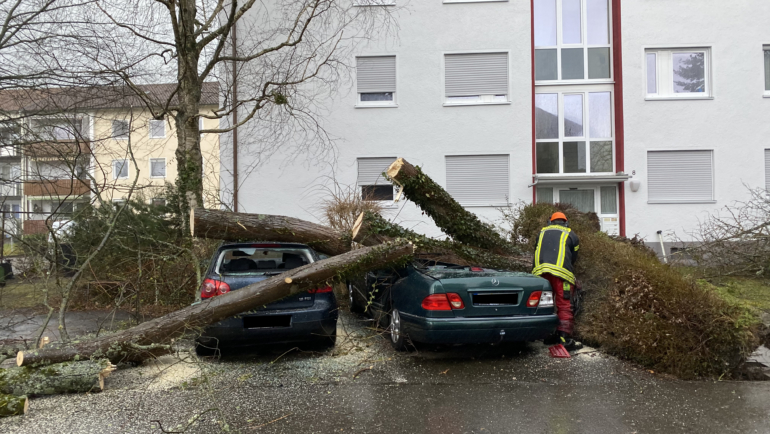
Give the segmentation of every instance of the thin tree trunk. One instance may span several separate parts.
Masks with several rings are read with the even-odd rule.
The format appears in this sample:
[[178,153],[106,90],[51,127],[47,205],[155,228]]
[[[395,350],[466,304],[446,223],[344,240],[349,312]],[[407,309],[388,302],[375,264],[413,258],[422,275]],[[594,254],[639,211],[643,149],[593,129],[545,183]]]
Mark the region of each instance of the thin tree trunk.
[[490,225],[482,222],[476,215],[468,211],[448,194],[440,185],[436,183],[419,168],[412,165],[402,158],[398,158],[388,169],[386,173],[388,177],[403,187],[404,196],[416,204],[448,235],[457,242],[470,246],[488,250],[493,253],[504,255],[520,255],[519,251]]
[[220,239],[230,241],[263,241],[294,242],[306,244],[318,251],[332,256],[341,254],[351,250],[350,234],[344,234],[328,227],[295,218],[274,215],[237,213],[199,208],[191,211],[191,229],[194,237]]
[[0,417],[6,417],[26,414],[29,406],[28,399],[26,396],[17,397],[10,395],[0,394]]
[[353,229],[352,235],[353,241],[367,246],[374,245],[400,238],[406,239],[414,243],[417,257],[440,262],[445,262],[468,266],[473,266],[514,271],[530,271],[532,262],[527,258],[522,256],[514,256],[500,255],[452,241],[433,239],[404,228],[397,224],[388,221],[380,215],[367,211],[360,215]]
[[104,379],[116,368],[107,360],[99,361],[78,361],[61,363],[40,367],[32,367],[28,366],[5,369],[0,369],[0,393],[17,396],[32,396],[71,393],[100,392],[104,387]]
[[413,254],[414,246],[403,239],[392,243],[355,250],[301,267],[223,295],[215,297],[159,318],[143,323],[119,333],[80,342],[74,342],[67,346],[28,351],[20,351],[17,355],[17,366],[55,363],[93,357],[107,358],[114,363],[142,360],[152,356],[153,351],[168,349],[165,344],[187,331],[197,329],[235,315],[270,303],[288,296],[320,286],[329,284],[366,271],[404,262]]

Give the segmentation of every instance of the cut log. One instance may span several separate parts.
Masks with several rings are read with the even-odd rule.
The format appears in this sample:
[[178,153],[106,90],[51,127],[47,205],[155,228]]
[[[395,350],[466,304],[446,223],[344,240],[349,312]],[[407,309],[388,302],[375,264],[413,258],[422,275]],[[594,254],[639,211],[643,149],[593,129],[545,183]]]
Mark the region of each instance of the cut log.
[[226,294],[208,299],[167,315],[143,323],[124,331],[80,342],[75,342],[63,347],[18,352],[17,357],[17,366],[34,366],[40,364],[48,364],[80,359],[97,358],[106,358],[115,363],[123,361],[141,361],[155,350],[169,347],[165,344],[189,330],[194,330],[238,314],[260,307],[288,296],[346,279],[359,273],[392,265],[401,265],[410,259],[414,249],[413,244],[405,240],[398,240],[391,243],[359,249],[300,267]]
[[12,395],[0,394],[0,417],[6,417],[26,414],[29,407],[29,402],[26,396],[17,397]]
[[229,241],[264,241],[291,242],[307,244],[319,252],[332,256],[344,253],[351,249],[349,234],[344,234],[326,226],[295,218],[275,215],[237,213],[197,208],[190,212],[190,225],[193,237],[219,239]]
[[17,396],[32,396],[71,393],[98,392],[102,391],[104,387],[104,379],[116,368],[107,359],[97,361],[84,361],[60,363],[42,367],[21,367],[6,369],[0,369],[0,393]]
[[402,158],[398,158],[386,171],[387,177],[402,187],[404,196],[413,202],[429,216],[433,219],[437,226],[455,241],[470,246],[488,250],[493,253],[504,255],[521,255],[519,251],[490,225],[483,222],[474,214],[468,211],[448,194],[443,188],[422,172],[420,168],[412,165]]
[[416,250],[416,256],[425,259],[467,266],[473,266],[514,271],[531,271],[531,262],[527,257],[500,255],[452,241],[433,239],[405,228],[397,224],[388,221],[380,215],[368,211],[360,214],[353,228],[351,236],[354,241],[360,244],[369,246],[391,241],[398,238],[407,239],[415,244]]

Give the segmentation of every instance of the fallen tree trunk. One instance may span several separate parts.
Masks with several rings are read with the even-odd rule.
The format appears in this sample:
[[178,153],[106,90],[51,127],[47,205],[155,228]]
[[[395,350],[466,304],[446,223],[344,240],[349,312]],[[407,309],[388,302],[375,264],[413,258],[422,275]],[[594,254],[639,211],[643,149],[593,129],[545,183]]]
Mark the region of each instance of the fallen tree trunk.
[[307,244],[319,252],[332,256],[347,252],[351,249],[349,234],[344,234],[326,226],[295,218],[275,215],[237,213],[197,208],[190,212],[190,226],[193,237],[219,239],[229,241],[264,241],[291,242]]
[[422,258],[441,262],[445,262],[468,266],[473,266],[514,271],[531,271],[531,261],[525,257],[500,255],[452,241],[438,240],[427,237],[388,221],[379,214],[367,211],[359,215],[351,234],[353,241],[368,246],[391,241],[398,238],[407,239],[415,244],[416,255]]
[[453,239],[468,246],[477,247],[501,255],[520,255],[519,251],[490,225],[482,222],[476,215],[468,211],[448,194],[444,189],[425,174],[419,168],[412,165],[402,158],[398,158],[388,169],[386,173],[387,177],[401,186],[404,196],[413,202],[430,217],[434,220],[437,226]]
[[46,348],[29,351],[20,351],[17,355],[17,366],[57,363],[72,360],[93,358],[106,358],[115,363],[123,361],[140,361],[149,357],[153,350],[168,348],[160,343],[168,342],[189,330],[194,330],[246,311],[257,308],[288,296],[334,282],[359,273],[401,263],[412,255],[414,250],[413,244],[405,240],[398,240],[391,243],[359,249],[300,267],[229,293],[209,299],[156,319],[141,324],[121,332],[71,344],[60,348]]
[[0,394],[0,417],[6,417],[26,414],[29,406],[28,398],[24,396],[19,397],[10,395]]
[[98,361],[81,361],[60,363],[42,367],[21,367],[6,369],[0,369],[0,394],[19,396],[31,396],[70,393],[101,392],[104,387],[104,379],[116,368],[107,359]]

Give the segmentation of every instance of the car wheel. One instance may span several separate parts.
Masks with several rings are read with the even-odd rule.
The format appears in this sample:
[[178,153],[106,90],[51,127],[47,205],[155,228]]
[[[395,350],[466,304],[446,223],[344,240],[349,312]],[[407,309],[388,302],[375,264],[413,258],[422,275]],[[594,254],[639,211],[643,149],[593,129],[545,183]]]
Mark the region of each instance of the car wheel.
[[397,309],[392,309],[392,310],[389,316],[390,322],[388,329],[390,336],[390,342],[394,349],[398,351],[407,351],[407,338],[405,330],[402,323],[400,314]]
[[210,345],[205,345],[199,342],[196,342],[195,347],[195,352],[198,357],[210,357],[222,355],[219,347]]
[[349,308],[350,312],[360,314],[364,313],[365,310],[361,303],[358,301],[359,297],[358,290],[350,283],[348,283],[349,295]]

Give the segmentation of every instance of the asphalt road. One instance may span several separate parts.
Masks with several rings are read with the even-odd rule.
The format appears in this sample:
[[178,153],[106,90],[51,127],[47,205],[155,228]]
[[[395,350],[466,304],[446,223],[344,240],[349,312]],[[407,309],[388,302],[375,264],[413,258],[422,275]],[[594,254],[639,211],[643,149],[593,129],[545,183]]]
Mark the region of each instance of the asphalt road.
[[257,352],[201,361],[185,352],[136,368],[124,367],[108,378],[104,393],[34,398],[26,416],[0,419],[0,433],[160,433],[166,431],[197,433],[231,432],[314,433],[351,432],[386,433],[770,433],[770,382],[685,382],[661,376],[588,349],[568,360],[551,359],[542,344],[429,348],[410,354],[398,354],[361,319],[345,313],[339,329],[340,339],[334,351],[316,352],[293,350],[289,347],[262,349]]

